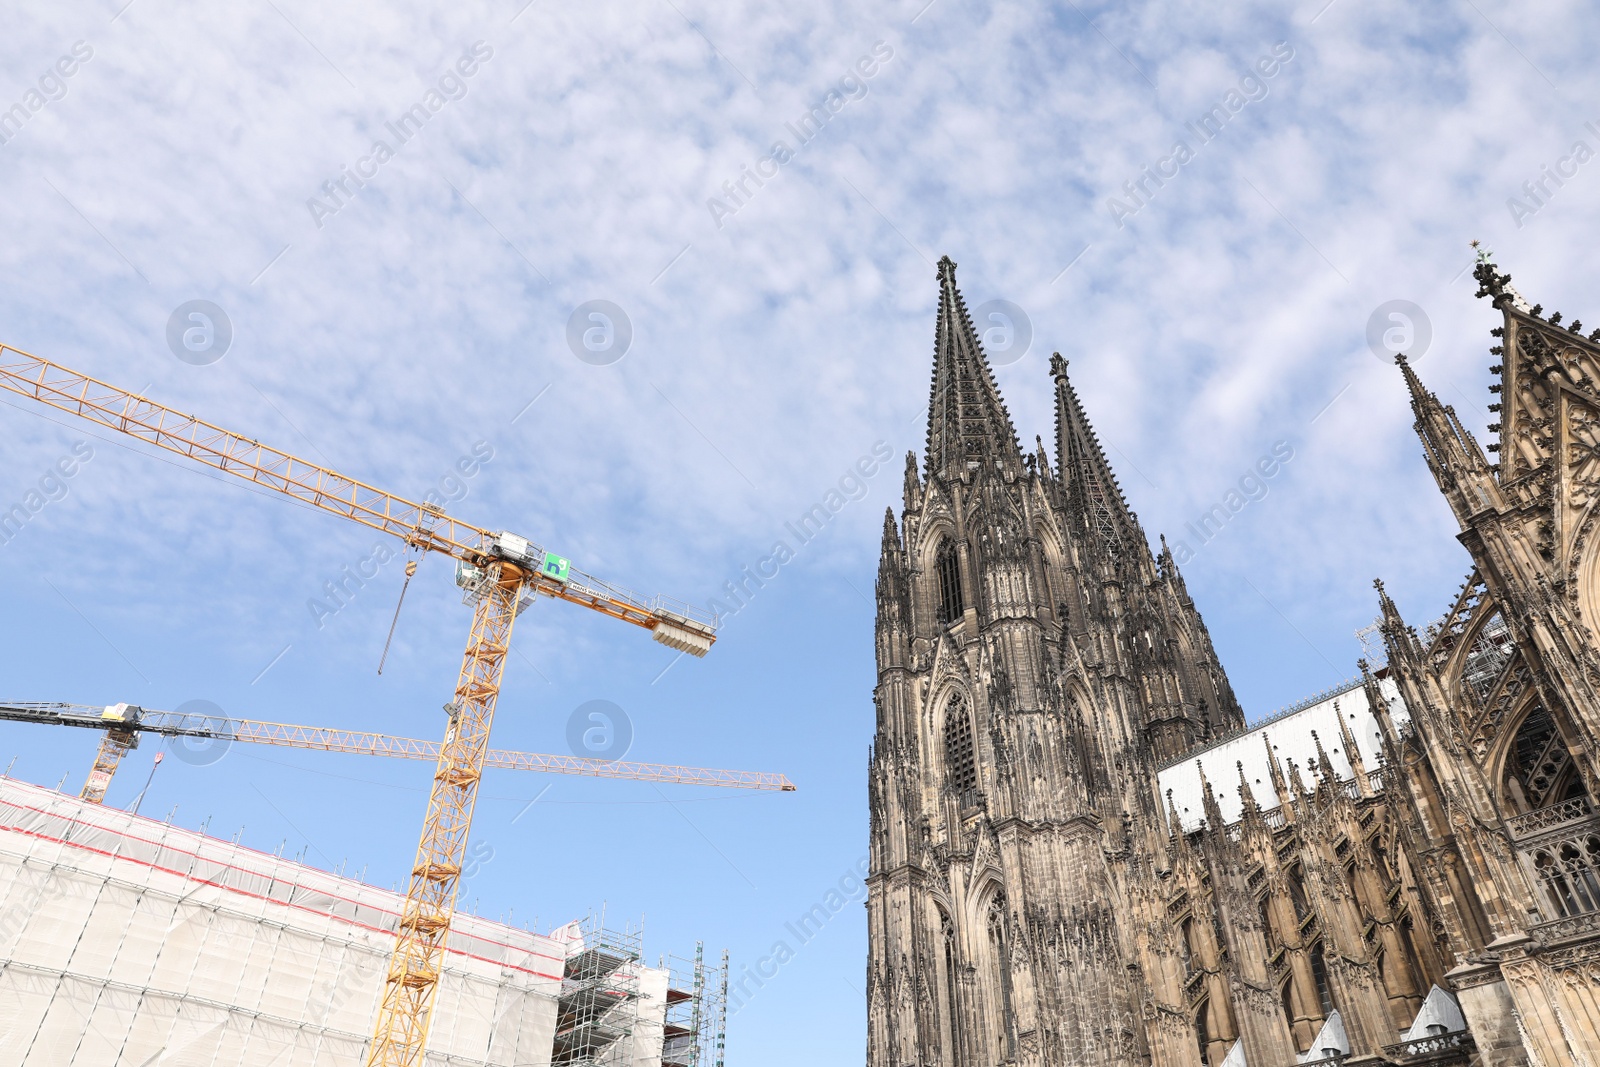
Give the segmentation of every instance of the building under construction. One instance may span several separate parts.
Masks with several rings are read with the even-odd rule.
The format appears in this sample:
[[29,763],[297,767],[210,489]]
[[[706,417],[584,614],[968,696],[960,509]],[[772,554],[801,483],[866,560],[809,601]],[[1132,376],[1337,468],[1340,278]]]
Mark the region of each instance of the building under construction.
[[[364,1062],[404,896],[236,844],[6,778],[0,780],[0,1067],[108,1067],[250,1065],[357,1067]],[[701,957],[646,966],[638,930],[607,930],[601,921],[574,922],[542,934],[459,913],[454,920],[425,1062],[436,1067],[561,1067],[714,1067],[720,1063],[727,963],[708,971]]]

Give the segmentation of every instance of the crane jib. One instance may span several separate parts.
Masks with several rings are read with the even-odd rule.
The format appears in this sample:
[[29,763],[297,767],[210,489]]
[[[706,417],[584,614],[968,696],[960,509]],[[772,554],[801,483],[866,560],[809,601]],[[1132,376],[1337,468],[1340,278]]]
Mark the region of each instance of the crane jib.
[[715,641],[715,619],[709,614],[685,603],[656,598],[651,602],[573,568],[569,560],[513,534],[497,534],[452,518],[436,507],[407,500],[73,370],[0,343],[0,387],[311,505],[389,534],[412,546],[481,565],[494,555],[507,558],[538,576],[538,591],[651,630],[659,642],[701,656]]

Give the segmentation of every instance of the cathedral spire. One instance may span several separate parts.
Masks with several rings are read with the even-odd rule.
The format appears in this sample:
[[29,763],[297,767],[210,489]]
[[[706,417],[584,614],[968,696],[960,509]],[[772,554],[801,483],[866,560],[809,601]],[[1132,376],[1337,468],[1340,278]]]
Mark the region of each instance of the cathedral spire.
[[1206,819],[1206,827],[1213,832],[1219,832],[1223,829],[1225,822],[1213,788],[1206,776],[1203,763],[1197,760],[1202,787],[1202,801]]
[[1291,796],[1288,785],[1272,745],[1270,736],[1264,731],[1262,737],[1265,746],[1269,771],[1273,786],[1278,799],[1279,809],[1283,814],[1285,819],[1290,822],[1294,822],[1294,809],[1291,803]]
[[1395,358],[1407,386],[1416,420],[1415,429],[1424,447],[1425,460],[1464,528],[1470,517],[1495,506],[1497,495],[1493,471],[1477,441],[1463,425],[1451,406],[1442,404],[1436,395],[1425,388],[1403,354]]
[[1294,759],[1288,759],[1289,772],[1289,786],[1292,797],[1296,803],[1303,802],[1308,792],[1301,775],[1300,770]]
[[1316,771],[1319,777],[1326,779],[1330,786],[1337,782],[1337,778],[1334,768],[1316,730],[1312,730],[1311,734],[1317,754]]
[[1167,810],[1172,842],[1178,854],[1184,854],[1188,852],[1188,839],[1177,809],[1173,789],[1169,788],[1166,792]]
[[900,541],[892,507],[886,507],[885,514],[882,545],[882,553],[884,557],[889,557],[892,553],[898,561],[898,555],[901,549]]
[[877,613],[876,632],[877,656],[880,669],[901,666],[906,662],[909,654],[910,599],[909,584],[901,538],[896,526],[892,507],[887,507],[885,513],[879,573],[876,585]]
[[1339,703],[1335,701],[1335,710],[1339,725],[1343,750],[1352,770],[1362,796],[1370,796],[1372,791],[1366,772],[1363,758],[1360,753],[1357,741],[1344,716],[1339,713]]
[[1058,475],[1072,503],[1081,510],[1087,527],[1108,545],[1135,543],[1143,546],[1143,536],[1126,503],[1116,479],[1067,374],[1068,363],[1058,352],[1051,355],[1050,370],[1056,386],[1057,446]]
[[1380,761],[1387,761],[1393,758],[1399,747],[1399,737],[1389,710],[1389,706],[1376,677],[1372,672],[1371,665],[1363,658],[1357,661],[1361,673],[1363,686],[1369,704],[1379,724],[1383,751]]
[[927,443],[927,471],[948,478],[959,477],[965,470],[980,468],[992,470],[998,467],[1020,475],[1023,463],[1016,434],[955,281],[956,263],[943,256],[938,265],[940,300],[936,328],[935,359],[931,391]]
[[1259,815],[1260,809],[1245,771],[1243,760],[1236,760],[1236,767],[1239,779],[1238,793],[1241,801],[1243,815],[1246,819]]
[[1381,579],[1374,579],[1374,586],[1380,598],[1380,630],[1384,639],[1390,664],[1417,661],[1423,655],[1421,645],[1414,633],[1404,622],[1395,604],[1386,591]]
[[[1489,332],[1496,341],[1488,350],[1496,360],[1488,370],[1499,378],[1489,386],[1489,392],[1501,394],[1488,406],[1494,420],[1487,429],[1498,437],[1486,450],[1500,453],[1495,469],[1501,483],[1511,482],[1545,465],[1566,466],[1573,460],[1567,446],[1588,450],[1592,432],[1578,428],[1591,421],[1596,402],[1594,383],[1595,368],[1600,365],[1600,328],[1585,335],[1577,318],[1562,326],[1563,314],[1530,304],[1512,284],[1510,274],[1499,273],[1491,253],[1474,242],[1478,259],[1474,274],[1479,283],[1478,298],[1488,297],[1501,315],[1501,323]],[[1555,409],[1572,411],[1575,399],[1583,415],[1560,415],[1546,406],[1559,395]]]

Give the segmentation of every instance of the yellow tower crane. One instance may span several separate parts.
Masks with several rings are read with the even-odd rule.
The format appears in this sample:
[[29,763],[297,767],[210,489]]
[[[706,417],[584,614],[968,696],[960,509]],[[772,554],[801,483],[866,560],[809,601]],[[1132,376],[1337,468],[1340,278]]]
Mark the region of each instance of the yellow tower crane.
[[[104,730],[100,751],[79,796],[90,803],[101,803],[120,755],[137,744],[137,734],[146,733],[172,737],[186,737],[437,762],[440,743],[378,733],[230,718],[206,714],[152,710],[124,703],[104,707],[56,703],[0,703],[0,720]],[[483,767],[591,777],[783,792],[796,792],[796,786],[780,773],[713,769],[685,766],[491,749],[486,753]],[[108,763],[104,750],[113,745],[119,750],[115,760]]]
[[476,798],[514,620],[529,598],[542,593],[650,630],[654,639],[682,652],[703,657],[715,640],[715,621],[687,605],[658,597],[646,600],[571,567],[569,561],[511,532],[496,532],[454,519],[437,506],[410,501],[13,347],[0,344],[0,387],[56,409],[401,539],[409,548],[443,554],[457,560],[457,580],[474,606],[472,623],[432,781],[430,797],[369,1050],[367,1067],[419,1067],[425,1049]]

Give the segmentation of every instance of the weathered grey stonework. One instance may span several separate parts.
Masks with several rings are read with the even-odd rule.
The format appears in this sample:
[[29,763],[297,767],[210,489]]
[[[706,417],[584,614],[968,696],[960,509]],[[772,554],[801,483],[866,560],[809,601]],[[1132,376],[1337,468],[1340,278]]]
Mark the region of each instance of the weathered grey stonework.
[[[1491,464],[1457,418],[1402,364],[1429,466],[1456,515],[1475,569],[1447,618],[1419,637],[1378,587],[1387,665],[1361,665],[1384,756],[1368,767],[1341,717],[1338,737],[1316,738],[1316,758],[1284,771],[1268,750],[1272,795],[1256,796],[1240,765],[1241,817],[1224,820],[1212,782],[1204,782],[1204,826],[1189,833],[1156,784],[1158,771],[1244,730],[1243,715],[1170,551],[1155,554],[1121,492],[1057,355],[1050,363],[1057,413],[1055,449],[1022,452],[945,258],[942,262],[926,460],[908,454],[901,520],[886,514],[878,585],[876,737],[870,768],[868,1067],[1292,1064],[1342,1039],[1348,1063],[1600,1064],[1600,834],[1592,756],[1600,743],[1600,653],[1590,622],[1600,610],[1600,552],[1592,535],[1600,503],[1600,345],[1528,307],[1485,257],[1477,277],[1503,318],[1502,466]],[[1456,994],[1470,1030],[1402,1040],[1435,984]],[[1391,719],[1379,682],[1397,684],[1409,717]]]

